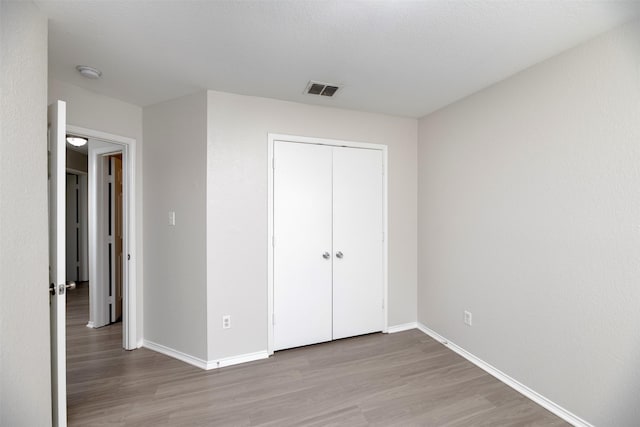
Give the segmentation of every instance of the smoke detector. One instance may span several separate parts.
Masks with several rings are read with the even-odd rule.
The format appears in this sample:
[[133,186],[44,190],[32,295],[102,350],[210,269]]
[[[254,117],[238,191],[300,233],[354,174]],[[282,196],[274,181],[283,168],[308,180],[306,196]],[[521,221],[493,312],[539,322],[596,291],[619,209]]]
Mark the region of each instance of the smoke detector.
[[340,88],[340,86],[336,84],[326,83],[315,81],[309,81],[304,92],[305,94],[322,96],[329,97],[333,97]]
[[77,71],[83,76],[90,79],[98,79],[101,77],[102,73],[101,71],[93,67],[83,65],[79,65],[77,66],[76,67]]

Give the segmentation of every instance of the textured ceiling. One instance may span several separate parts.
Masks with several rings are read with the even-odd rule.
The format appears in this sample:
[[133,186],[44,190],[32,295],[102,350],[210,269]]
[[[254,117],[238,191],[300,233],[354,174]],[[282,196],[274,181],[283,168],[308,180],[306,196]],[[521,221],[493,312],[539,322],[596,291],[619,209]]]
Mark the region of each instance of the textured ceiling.
[[[361,1],[38,1],[37,5],[49,16],[49,65],[51,77],[142,106],[156,103],[203,89],[209,89],[323,105],[415,117],[424,115],[636,17],[640,4],[636,1],[517,1],[405,1],[401,0]],[[302,94],[309,79],[342,84],[343,88],[333,100]],[[95,81],[84,79],[74,69],[79,64],[94,66],[104,71],[102,79]]]

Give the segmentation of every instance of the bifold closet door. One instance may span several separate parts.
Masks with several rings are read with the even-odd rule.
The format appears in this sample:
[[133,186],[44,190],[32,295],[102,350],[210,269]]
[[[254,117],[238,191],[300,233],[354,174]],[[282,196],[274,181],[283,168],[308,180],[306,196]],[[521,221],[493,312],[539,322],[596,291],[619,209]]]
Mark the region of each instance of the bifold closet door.
[[336,147],[333,153],[333,340],[368,333],[382,331],[384,322],[383,291],[383,166],[382,151],[374,150]]
[[278,350],[332,340],[332,147],[326,146],[275,141],[274,146],[274,280],[274,349]]

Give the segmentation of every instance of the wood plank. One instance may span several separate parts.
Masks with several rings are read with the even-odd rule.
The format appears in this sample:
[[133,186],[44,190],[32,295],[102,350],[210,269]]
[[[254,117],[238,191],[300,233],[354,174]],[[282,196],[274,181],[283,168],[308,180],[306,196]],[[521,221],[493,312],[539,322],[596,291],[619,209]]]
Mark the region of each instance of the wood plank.
[[204,371],[147,349],[128,351],[122,349],[122,323],[112,324],[99,329],[88,329],[88,287],[86,283],[68,293],[67,314],[68,417],[70,426],[104,425],[117,426],[182,426],[186,425],[217,426],[408,426],[568,426],[565,422],[417,330],[413,330],[392,334],[373,334],[278,352],[268,359],[211,371]]

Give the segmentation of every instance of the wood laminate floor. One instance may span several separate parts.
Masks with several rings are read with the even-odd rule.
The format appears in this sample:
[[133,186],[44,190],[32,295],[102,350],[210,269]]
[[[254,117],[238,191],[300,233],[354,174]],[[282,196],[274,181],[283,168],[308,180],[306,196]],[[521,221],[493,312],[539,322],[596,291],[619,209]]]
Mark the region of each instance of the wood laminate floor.
[[204,371],[147,349],[124,351],[121,347],[121,323],[98,329],[88,329],[88,292],[86,284],[69,293],[67,307],[68,418],[70,426],[361,426],[561,426],[568,424],[487,374],[429,337],[416,330],[392,334],[375,334],[279,352],[269,359],[210,371]]

